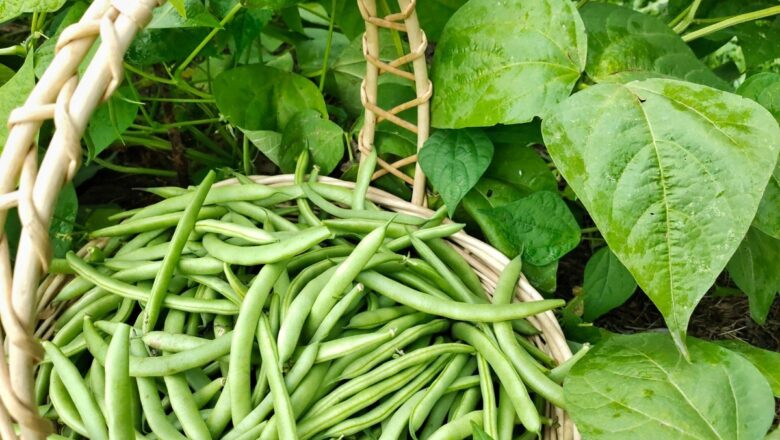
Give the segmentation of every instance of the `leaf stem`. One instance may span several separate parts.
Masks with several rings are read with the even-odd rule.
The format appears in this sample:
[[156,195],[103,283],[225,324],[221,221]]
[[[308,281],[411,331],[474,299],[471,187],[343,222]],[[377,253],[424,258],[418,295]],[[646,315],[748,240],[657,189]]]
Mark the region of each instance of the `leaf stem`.
[[579,0],[576,5],[576,9],[577,7],[578,9],[582,7],[590,1],[588,0]]
[[243,169],[244,175],[248,176],[252,174],[252,169],[250,156],[249,149],[249,142],[248,137],[245,133],[242,137],[242,155]]
[[16,45],[3,48],[0,48],[0,56],[19,56],[24,57],[27,53],[27,49],[24,45]]
[[325,83],[332,43],[334,28],[335,20],[336,4],[336,0],[331,0],[331,7],[328,32],[325,49],[324,56],[322,64],[321,73],[319,81],[319,91],[323,92]]
[[193,125],[203,125],[215,123],[220,122],[220,118],[211,118],[207,119],[194,120],[186,121],[182,121],[173,123],[165,124],[160,124],[153,127],[150,127],[133,124],[131,128],[138,130],[149,132],[164,132],[168,130],[168,129],[185,127]]
[[173,76],[176,78],[180,77],[182,72],[211,40],[228,24],[243,7],[242,2],[238,1],[221,20],[218,27],[213,28],[187,57],[176,69]]
[[117,165],[99,158],[95,157],[94,162],[108,169],[122,173],[150,175],[162,177],[176,177],[176,172],[174,171],[148,168]]
[[711,25],[686,34],[682,36],[683,41],[687,43],[702,37],[739,24],[764,18],[779,14],[780,14],[780,5],[771,7],[748,13],[737,15]]
[[695,18],[695,15],[701,3],[701,0],[694,0],[692,4],[688,7],[687,12],[684,17],[673,29],[677,34],[684,32],[692,23]]

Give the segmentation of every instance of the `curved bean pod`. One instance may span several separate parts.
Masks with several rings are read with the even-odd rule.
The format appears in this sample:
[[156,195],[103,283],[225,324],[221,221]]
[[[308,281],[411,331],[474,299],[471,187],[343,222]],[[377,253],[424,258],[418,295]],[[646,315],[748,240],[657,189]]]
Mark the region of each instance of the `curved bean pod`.
[[108,432],[111,439],[134,439],[134,429],[130,404],[132,400],[132,385],[129,373],[129,349],[130,325],[120,324],[112,337],[107,352],[105,374],[105,378],[107,385],[105,395],[108,428]]
[[213,234],[206,234],[203,239],[203,244],[208,253],[221,261],[231,264],[249,266],[279,262],[290,258],[306,250],[330,237],[332,233],[325,227],[313,227],[299,232],[293,237],[267,245],[251,246],[238,246],[229,244],[221,240]]
[[469,437],[473,434],[472,427],[472,423],[476,424],[481,427],[483,419],[483,411],[473,411],[459,418],[444,425],[434,432],[427,440],[451,440],[464,439]]
[[448,387],[457,379],[468,360],[469,356],[465,354],[459,354],[452,359],[439,376],[423,394],[415,406],[411,408],[407,417],[410,432],[415,432],[420,428],[437,401],[444,395]]
[[[176,212],[175,213],[165,214],[139,219],[133,219],[114,225],[98,229],[90,233],[90,238],[109,237],[118,237],[150,231],[169,228],[177,225],[183,214]],[[222,207],[205,207],[196,211],[196,220],[219,218],[227,212],[226,208]]]

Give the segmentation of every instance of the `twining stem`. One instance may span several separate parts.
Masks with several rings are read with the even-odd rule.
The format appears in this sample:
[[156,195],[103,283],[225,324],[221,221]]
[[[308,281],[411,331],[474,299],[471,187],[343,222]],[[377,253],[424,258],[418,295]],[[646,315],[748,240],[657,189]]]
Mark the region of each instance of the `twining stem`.
[[331,0],[331,9],[330,13],[328,33],[326,43],[324,55],[319,82],[319,91],[323,93],[327,71],[333,36],[335,19],[336,7],[336,0]]
[[143,97],[143,101],[154,102],[160,102],[183,103],[215,103],[215,99],[197,98],[170,98],[148,97]]
[[94,158],[94,162],[108,169],[122,173],[133,174],[140,174],[164,177],[176,177],[177,175],[175,171],[138,167],[133,167],[114,164],[96,157]]
[[739,24],[768,17],[775,15],[780,14],[780,5],[771,7],[731,17],[719,22],[686,34],[682,36],[683,41],[688,42],[695,40],[702,37]]
[[685,31],[692,23],[695,18],[695,15],[701,3],[701,0],[694,0],[692,4],[687,8],[687,12],[684,16],[684,18],[672,29],[679,34]]
[[207,119],[185,121],[175,122],[176,123],[161,124],[153,127],[149,127],[132,124],[131,128],[138,130],[149,132],[164,132],[170,129],[175,128],[179,128],[194,125],[203,125],[215,123],[220,122],[220,118],[211,118]]
[[230,23],[235,16],[243,7],[242,2],[237,2],[221,20],[218,27],[213,28],[187,57],[176,69],[173,76],[179,78],[183,71],[209,42],[229,23]]

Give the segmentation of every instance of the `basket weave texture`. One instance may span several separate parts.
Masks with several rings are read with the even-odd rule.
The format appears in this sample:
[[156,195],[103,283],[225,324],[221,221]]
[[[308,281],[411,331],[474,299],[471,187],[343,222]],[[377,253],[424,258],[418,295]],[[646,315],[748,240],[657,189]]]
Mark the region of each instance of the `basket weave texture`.
[[[159,0],[94,0],[79,22],[67,28],[58,40],[56,56],[22,107],[15,109],[9,117],[9,136],[0,158],[0,341],[0,440],[20,438],[13,425],[18,425],[23,439],[43,439],[52,429],[51,424],[40,416],[34,398],[34,375],[36,363],[43,357],[39,340],[52,337],[52,324],[61,308],[50,309],[50,301],[69,278],[63,275],[46,275],[51,258],[51,247],[48,231],[57,197],[61,188],[73,178],[81,163],[81,138],[91,115],[99,103],[111,96],[123,79],[123,56],[137,32],[148,23]],[[359,136],[358,148],[364,155],[373,148],[376,125],[386,119],[416,134],[419,150],[429,134],[429,101],[432,94],[425,58],[427,41],[417,19],[414,0],[398,0],[400,13],[382,17],[378,15],[375,0],[357,0],[367,28],[363,40],[367,69],[361,92],[366,120]],[[418,164],[413,179],[398,169],[416,162],[416,155],[393,163],[379,160],[374,179],[391,172],[413,187],[411,203],[375,188],[369,188],[366,198],[390,210],[422,216],[433,215],[425,206],[425,178]],[[463,255],[479,275],[487,292],[492,292],[499,274],[509,260],[499,251],[462,231],[451,237],[450,244]],[[528,319],[543,332],[531,340],[559,363],[572,356],[554,313],[547,312]],[[383,74],[391,74],[414,82],[416,99],[391,109],[383,109],[377,105],[377,79]],[[390,62],[381,60],[379,54],[379,28],[406,33],[410,52]],[[567,413],[550,406],[547,414],[556,422],[545,429],[544,439],[578,439],[579,435]],[[17,207],[22,229],[15,261],[12,267],[8,239],[3,233],[8,211]],[[55,132],[43,158],[39,164],[36,138],[42,122],[54,119]],[[537,300],[542,298],[523,276],[516,289],[519,300]],[[100,46],[82,77],[78,78],[76,70],[99,35]],[[292,184],[292,175],[252,177],[259,183],[275,186]],[[417,108],[417,124],[412,124],[397,115],[413,107]],[[324,183],[350,187],[352,183],[321,176]],[[238,184],[233,179],[217,185]],[[105,240],[97,240],[89,245],[103,245]],[[412,65],[411,73],[403,65]]]

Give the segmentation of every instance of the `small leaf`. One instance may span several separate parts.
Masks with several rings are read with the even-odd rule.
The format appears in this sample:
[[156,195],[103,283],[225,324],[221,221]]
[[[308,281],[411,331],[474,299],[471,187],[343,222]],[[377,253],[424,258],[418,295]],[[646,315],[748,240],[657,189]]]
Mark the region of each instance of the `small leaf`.
[[268,159],[278,166],[280,165],[280,160],[281,152],[280,148],[282,144],[282,134],[274,131],[260,130],[242,130],[252,144],[256,146]]
[[493,145],[489,138],[479,129],[465,129],[463,130],[440,130],[435,132],[425,143],[418,155],[418,161],[423,170],[441,196],[451,216],[462,199],[478,181],[489,165],[493,154]]
[[182,28],[199,27],[218,28],[220,25],[219,21],[209,12],[200,0],[177,0],[183,9],[179,10],[179,5],[169,2],[154,10],[153,17],[146,29],[152,29]]
[[621,305],[632,296],[637,286],[631,274],[609,248],[605,246],[594,253],[586,265],[584,273],[583,292],[584,309],[583,318],[587,321],[591,322],[613,309]]
[[523,274],[526,276],[533,287],[545,293],[554,293],[557,289],[557,272],[559,264],[557,260],[549,264],[541,266],[537,266],[524,262],[523,263]]
[[41,12],[50,12],[58,10],[67,0],[4,0],[0,2],[0,23],[8,21],[24,13]]
[[130,46],[126,55],[126,61],[137,66],[147,66],[152,64],[179,61],[188,56],[209,32],[209,28],[201,27],[191,27],[187,28],[145,29],[139,31]]
[[168,3],[178,12],[181,17],[185,18],[187,17],[187,13],[184,0],[168,0]]
[[503,144],[496,144],[492,162],[485,173],[485,176],[511,185],[525,195],[538,191],[557,191],[558,185],[556,179],[548,165],[536,150],[517,145]]
[[548,150],[558,169],[582,202],[611,248],[662,313],[681,350],[691,312],[723,269],[751,223],[780,151],[780,130],[769,112],[751,100],[704,86],[667,79],[651,79],[626,85],[602,84],[592,86],[566,100],[543,124],[543,132]]
[[336,124],[326,119],[322,119],[321,115],[315,110],[304,110],[295,115],[286,126],[283,134],[282,143],[284,147],[279,158],[279,165],[283,172],[293,172],[298,157],[304,149],[308,149],[311,154],[312,161],[321,168],[321,174],[326,175],[331,173],[342,159],[344,152],[344,135],[342,129]]
[[780,260],[780,240],[767,235],[756,228],[750,228],[747,234],[729,262],[727,267],[729,274],[735,283],[749,298],[751,318],[759,324],[764,324],[776,294],[780,289],[780,272],[777,268]]
[[88,124],[87,131],[89,137],[91,141],[89,152],[89,159],[96,157],[116,140],[121,138],[122,133],[129,128],[135,119],[139,108],[139,103],[129,101],[133,95],[132,89],[127,86],[120,88],[108,101],[100,105],[95,111]]
[[492,224],[512,247],[507,254],[510,258],[516,256],[522,249],[524,261],[534,265],[541,266],[552,263],[576,247],[580,240],[580,228],[568,207],[558,194],[547,191],[540,191],[520,199],[512,203],[483,211],[488,223]]
[[579,10],[588,33],[588,61],[585,69],[589,77],[598,82],[626,82],[654,77],[673,77],[726,90],[732,89],[730,85],[716,76],[706,65],[699,60],[689,46],[683,42],[679,35],[658,18],[621,6],[604,3],[590,3]]
[[780,353],[759,348],[740,340],[729,339],[725,340],[713,341],[717,344],[741,355],[749,361],[764,375],[771,387],[775,397],[780,397]]
[[684,360],[669,335],[660,333],[610,336],[600,343],[575,365],[564,383],[564,392],[569,412],[583,437],[596,440],[651,439],[750,440],[762,438],[771,425],[774,414],[774,400],[768,382],[753,365],[741,356],[715,344],[693,339],[688,340],[691,363]]
[[13,77],[0,87],[0,121],[4,121],[0,125],[0,153],[6,142],[8,134],[8,128],[6,122],[12,110],[23,105],[34,86],[35,78],[33,68],[34,55],[30,52],[22,65]]
[[453,15],[446,25],[434,54],[432,79],[435,91],[432,104],[432,125],[441,128],[476,127],[528,122],[535,116],[542,116],[568,96],[584,68],[586,56],[586,33],[573,2],[566,0],[510,0],[499,2],[492,0],[470,0]]
[[255,64],[235,68],[222,73],[214,79],[213,91],[217,106],[222,114],[232,123],[245,130],[283,130],[287,123],[295,114],[304,109],[313,109],[324,115],[328,115],[322,95],[313,83],[300,75],[261,65]]

